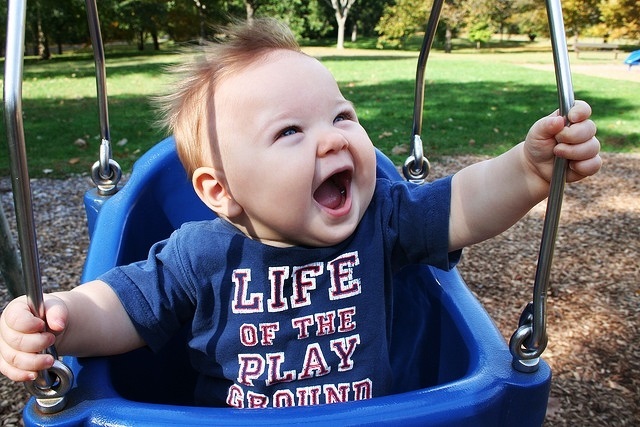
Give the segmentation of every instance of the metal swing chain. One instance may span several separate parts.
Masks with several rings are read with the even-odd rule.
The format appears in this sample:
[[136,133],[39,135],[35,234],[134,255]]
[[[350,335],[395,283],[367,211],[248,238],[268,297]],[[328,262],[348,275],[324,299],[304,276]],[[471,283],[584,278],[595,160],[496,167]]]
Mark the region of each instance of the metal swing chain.
[[[31,196],[31,190],[27,164],[25,139],[22,118],[22,87],[24,44],[24,31],[26,19],[26,0],[13,0],[8,3],[4,90],[5,117],[17,227],[24,276],[23,277],[29,307],[34,314],[44,320],[45,314],[34,217]],[[73,372],[59,360],[53,346],[44,351],[54,356],[55,361],[53,367],[46,371],[40,371],[36,380],[24,383],[26,387],[36,399],[39,409],[45,413],[59,412],[66,404],[66,395],[73,383]]]
[[[524,310],[520,318],[519,327],[511,338],[509,345],[513,358],[513,365],[516,370],[523,372],[533,372],[538,369],[539,359],[547,344],[546,325],[547,316],[546,307],[546,298],[553,255],[559,222],[568,162],[562,158],[555,158],[554,165],[534,284],[533,299]],[[423,183],[429,172],[429,164],[423,153],[423,144],[420,136],[421,132],[424,97],[424,71],[437,26],[442,6],[444,0],[434,0],[418,61],[414,104],[412,153],[406,160],[403,167],[403,173],[406,179],[412,182]],[[550,30],[559,102],[559,114],[565,117],[575,101],[571,78],[562,11],[560,0],[545,0]]]
[[[546,322],[547,318],[546,303],[550,273],[559,222],[568,162],[566,159],[556,157],[553,170],[539,254],[534,283],[533,301],[528,304],[520,318],[519,326],[511,338],[509,345],[513,360],[513,367],[517,370],[523,372],[534,372],[538,369],[539,359],[547,345]],[[546,5],[551,37],[559,105],[559,113],[566,118],[570,109],[575,102],[564,27],[562,10],[560,0],[546,0]],[[569,125],[568,118],[565,125]]]
[[91,176],[93,181],[97,188],[98,192],[101,196],[109,196],[115,194],[118,190],[117,186],[121,178],[122,173],[120,165],[112,158],[108,112],[108,107],[106,85],[106,74],[105,59],[96,0],[85,0],[89,30],[93,48],[96,73],[97,94],[99,110],[101,142],[99,156],[99,160],[94,163],[91,170]]
[[423,144],[421,137],[423,115],[425,70],[428,57],[432,45],[444,0],[435,0],[432,6],[418,60],[416,75],[412,132],[412,154],[406,160],[403,166],[403,174],[408,181],[420,184],[424,182],[429,173],[429,163],[427,159],[424,155]]

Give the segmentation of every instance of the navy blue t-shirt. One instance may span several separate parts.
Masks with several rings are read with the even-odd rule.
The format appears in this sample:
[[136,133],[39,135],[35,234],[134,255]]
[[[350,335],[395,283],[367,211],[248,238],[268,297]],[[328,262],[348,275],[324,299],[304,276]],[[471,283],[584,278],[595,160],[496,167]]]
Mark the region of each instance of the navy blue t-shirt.
[[219,219],[184,224],[167,239],[153,246],[146,261],[114,269],[100,278],[115,290],[140,334],[150,348],[158,350],[186,323],[189,329],[189,350],[191,362],[199,374],[196,396],[197,403],[217,406],[221,404],[242,408],[298,406],[359,400],[388,394],[393,383],[389,359],[389,318],[393,273],[408,264],[425,263],[443,269],[453,268],[461,253],[448,253],[451,177],[421,186],[379,179],[372,201],[355,233],[345,241],[335,246],[320,248],[298,247],[276,248],[248,238],[226,221]]

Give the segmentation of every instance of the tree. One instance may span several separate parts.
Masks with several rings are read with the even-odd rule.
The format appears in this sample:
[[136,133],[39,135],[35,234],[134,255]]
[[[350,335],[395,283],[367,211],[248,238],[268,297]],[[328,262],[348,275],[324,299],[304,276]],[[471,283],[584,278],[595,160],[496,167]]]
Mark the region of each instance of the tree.
[[353,6],[351,10],[349,22],[352,27],[352,41],[356,41],[353,36],[360,34],[371,36],[377,35],[375,28],[383,13],[385,6],[389,3],[388,0],[368,0],[364,2],[356,2]]
[[46,31],[49,36],[51,42],[57,46],[57,54],[63,54],[63,44],[76,43],[81,43],[87,40],[88,34],[85,2],[77,0],[64,2],[47,0],[47,4],[45,9],[47,15],[44,21]]
[[26,21],[25,41],[29,51],[43,59],[49,59],[51,55],[51,44],[57,45],[57,53],[61,54],[63,44],[72,43],[80,43],[86,41],[88,37],[86,13],[84,7],[84,0],[75,0],[62,2],[55,0],[37,0],[28,3]]
[[576,43],[581,32],[587,28],[591,27],[599,22],[600,14],[598,7],[600,0],[565,0],[562,4],[564,23],[568,33],[573,35]]
[[481,43],[489,41],[493,33],[498,31],[500,27],[500,23],[503,19],[500,7],[500,0],[469,0],[463,3],[464,16],[466,27],[468,31],[470,40],[476,43],[476,48],[480,48]]
[[493,31],[490,25],[487,21],[478,21],[472,25],[469,29],[469,38],[471,41],[476,43],[476,49],[480,49],[481,43],[490,41]]
[[[256,14],[259,8],[264,7],[268,9],[273,6],[276,6],[268,0],[243,0],[246,12],[246,21],[251,22]],[[281,1],[277,3],[282,3]]]
[[405,43],[408,37],[423,29],[428,19],[431,3],[420,0],[397,0],[395,3],[385,6],[381,17],[376,27],[378,34],[378,46],[402,47]]
[[459,30],[464,24],[465,12],[461,5],[465,0],[449,0],[444,2],[442,13],[441,21],[445,26],[445,52],[450,53],[452,49],[452,42],[453,32]]
[[206,5],[198,1],[191,1],[187,2],[174,2],[167,12],[167,23],[164,30],[171,39],[178,42],[183,42],[191,40],[196,40],[203,41],[206,37],[206,13],[207,9]]
[[[385,6],[383,14],[376,28],[379,34],[378,43],[379,47],[386,46],[401,47],[409,36],[424,30],[432,8],[432,2],[427,2],[420,0],[399,0],[395,3]],[[446,52],[451,52],[451,41],[454,32],[462,26],[464,21],[464,10],[460,5],[464,0],[446,0],[442,8],[439,24],[439,28],[444,29],[444,43]]]
[[346,26],[346,22],[348,17],[349,12],[356,0],[331,0],[331,4],[335,12],[335,15],[338,26],[337,41],[337,49],[344,49],[344,35]]
[[[33,8],[27,10],[27,27],[30,31],[33,42],[33,54],[38,56],[41,59],[50,59],[49,39],[45,30],[45,25],[43,21],[46,18],[47,14],[44,10],[46,5],[42,4],[44,1],[38,0],[33,3]],[[28,36],[25,33],[25,38]]]
[[120,27],[127,32],[133,38],[137,38],[138,46],[138,50],[144,50],[144,45],[145,37],[148,33],[152,38],[155,51],[159,49],[159,31],[167,26],[166,20],[169,3],[163,0],[125,0],[117,3],[115,9],[120,19]]
[[538,35],[548,35],[549,33],[547,14],[545,8],[540,6],[539,0],[515,0],[513,6],[514,11],[508,22],[515,27],[522,34],[527,34],[532,42]]
[[318,38],[326,36],[329,32],[333,30],[333,26],[327,17],[330,8],[327,4],[320,0],[292,0],[285,2],[274,0],[262,0],[260,6],[255,11],[255,16],[275,17],[287,23],[287,24],[295,35],[300,38]]
[[632,39],[640,39],[640,2],[633,0],[604,0],[600,5],[600,10],[602,15],[602,19],[608,32],[608,35],[614,38],[626,37]]
[[498,29],[501,38],[502,40],[503,35],[508,24],[509,19],[513,12],[513,0],[493,0],[489,6],[490,8],[489,17],[491,21]]

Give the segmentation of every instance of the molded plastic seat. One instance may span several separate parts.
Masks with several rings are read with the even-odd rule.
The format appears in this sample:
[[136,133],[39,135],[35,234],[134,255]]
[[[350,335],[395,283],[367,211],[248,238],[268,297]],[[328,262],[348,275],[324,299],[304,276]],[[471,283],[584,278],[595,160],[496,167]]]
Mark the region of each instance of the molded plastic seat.
[[[395,304],[402,309],[395,310],[392,358],[394,369],[398,374],[396,394],[363,401],[308,407],[256,410],[191,407],[191,393],[196,377],[188,362],[180,335],[158,355],[142,349],[123,355],[105,358],[64,358],[77,376],[66,409],[55,415],[41,415],[32,399],[24,410],[25,425],[155,425],[162,424],[203,425],[282,425],[291,423],[313,425],[491,425],[541,425],[545,415],[551,376],[549,366],[542,361],[537,372],[528,374],[518,372],[511,368],[511,356],[505,341],[486,312],[470,292],[456,270],[448,272],[425,266],[410,266],[397,275],[396,281],[410,286],[396,286]],[[91,242],[82,280],[87,281],[116,265],[144,259],[151,244],[165,238],[185,221],[212,218],[213,214],[198,200],[177,158],[173,140],[169,137],[154,147],[137,162],[130,180],[116,195],[105,201],[90,190],[85,197],[91,237]],[[378,151],[378,174],[401,179],[392,163]]]
[[632,66],[636,65],[640,65],[640,50],[636,50],[636,51],[631,52],[628,56],[624,61],[624,63],[628,65],[630,70]]

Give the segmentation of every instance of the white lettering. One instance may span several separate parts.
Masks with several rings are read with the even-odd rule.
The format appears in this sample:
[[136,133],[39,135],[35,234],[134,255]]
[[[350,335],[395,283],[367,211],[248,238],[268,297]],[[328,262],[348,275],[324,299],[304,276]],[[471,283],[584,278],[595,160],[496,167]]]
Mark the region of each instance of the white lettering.
[[293,389],[275,390],[271,398],[267,395],[250,391],[244,392],[242,387],[237,384],[230,386],[226,401],[228,405],[237,408],[265,408],[271,406],[276,408],[283,407],[303,406],[344,402],[371,399],[372,395],[372,383],[370,379],[366,378],[362,380],[346,383],[315,385],[300,387]]
[[305,266],[297,267],[293,267],[293,294],[291,297],[291,307],[296,308],[311,305],[310,291],[315,290],[316,288],[316,277],[321,275],[323,272],[323,263],[313,263]]
[[251,280],[251,269],[238,269],[233,271],[232,280],[235,286],[235,291],[232,309],[234,313],[258,313],[263,312],[262,301],[263,303],[263,297],[262,293],[253,293],[247,296],[249,283]]
[[329,296],[331,300],[335,300],[347,298],[361,293],[361,282],[360,278],[354,279],[353,274],[353,268],[360,264],[358,252],[356,251],[341,255],[327,264],[327,268],[330,273],[331,283],[331,287],[329,291]]
[[271,297],[267,300],[269,312],[280,312],[288,309],[288,303],[284,295],[284,286],[285,280],[289,278],[289,267],[285,266],[279,267],[269,267],[269,278],[271,289]]
[[302,371],[298,375],[299,380],[327,375],[331,370],[325,359],[319,343],[313,343],[308,345],[304,359]]
[[341,362],[338,367],[339,372],[347,371],[353,369],[354,364],[352,357],[358,344],[360,344],[360,340],[359,333],[346,338],[340,338],[332,340],[330,344],[333,352],[340,358]]

